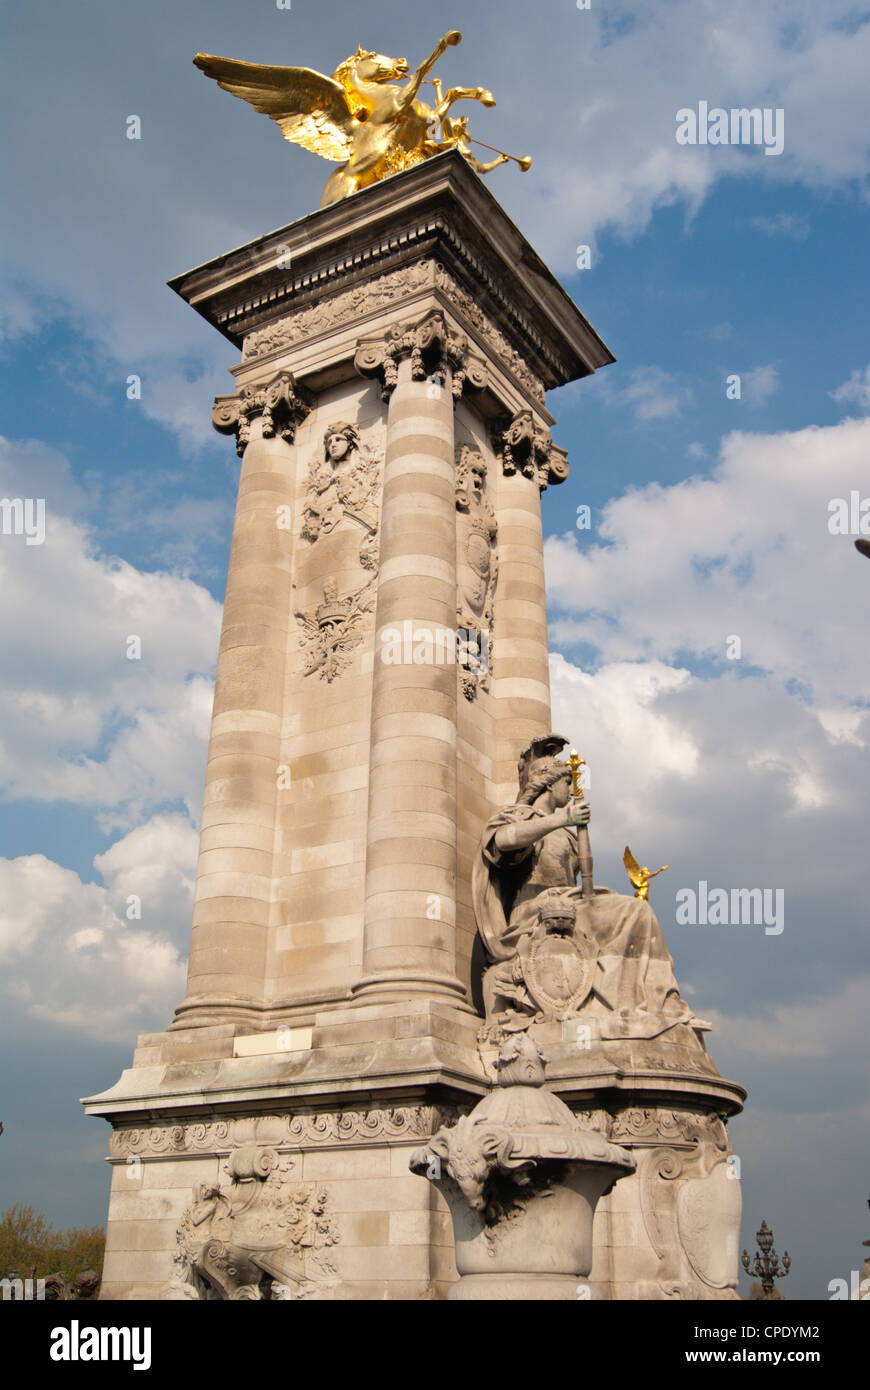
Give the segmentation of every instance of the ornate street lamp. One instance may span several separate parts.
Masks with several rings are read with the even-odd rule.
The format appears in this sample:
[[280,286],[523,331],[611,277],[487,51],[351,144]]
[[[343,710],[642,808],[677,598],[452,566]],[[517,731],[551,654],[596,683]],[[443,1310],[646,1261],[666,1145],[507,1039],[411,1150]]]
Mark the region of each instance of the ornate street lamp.
[[786,1277],[790,1271],[791,1260],[787,1250],[782,1257],[782,1268],[779,1267],[779,1258],[773,1246],[773,1234],[763,1220],[756,1237],[758,1247],[753,1264],[746,1250],[742,1253],[741,1262],[747,1273],[760,1280],[762,1288],[762,1299],[771,1299],[775,1289],[774,1279]]

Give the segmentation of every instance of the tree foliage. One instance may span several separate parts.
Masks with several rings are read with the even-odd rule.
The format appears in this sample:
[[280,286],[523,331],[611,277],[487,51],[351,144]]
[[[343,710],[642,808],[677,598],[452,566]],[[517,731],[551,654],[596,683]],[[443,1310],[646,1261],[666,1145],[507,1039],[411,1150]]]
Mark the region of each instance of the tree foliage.
[[41,1278],[58,1273],[66,1284],[71,1284],[77,1274],[89,1267],[101,1275],[106,1235],[100,1226],[72,1227],[64,1231],[52,1227],[43,1214],[27,1204],[16,1203],[0,1214],[0,1278],[15,1270],[20,1278],[30,1278],[35,1266],[35,1278]]

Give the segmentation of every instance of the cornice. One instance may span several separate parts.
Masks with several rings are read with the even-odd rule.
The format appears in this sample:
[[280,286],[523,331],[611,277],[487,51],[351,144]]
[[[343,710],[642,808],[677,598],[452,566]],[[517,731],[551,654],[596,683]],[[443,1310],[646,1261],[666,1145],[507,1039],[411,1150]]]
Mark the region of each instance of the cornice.
[[461,155],[450,152],[380,182],[346,200],[311,214],[169,282],[172,288],[232,342],[241,347],[246,335],[290,313],[304,309],[393,269],[431,256],[467,284],[493,322],[549,389],[581,377],[614,360],[604,343]]

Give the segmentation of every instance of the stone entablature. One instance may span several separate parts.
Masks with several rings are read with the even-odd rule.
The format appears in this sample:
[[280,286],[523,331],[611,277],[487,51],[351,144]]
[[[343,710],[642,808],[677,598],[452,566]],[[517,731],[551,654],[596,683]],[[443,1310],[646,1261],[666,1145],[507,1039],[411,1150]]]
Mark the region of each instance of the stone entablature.
[[[351,289],[343,288],[371,266],[394,258],[398,247],[439,250],[449,248],[466,274],[495,301],[520,342],[532,344],[554,374],[565,371],[565,363],[537,333],[528,315],[522,313],[499,286],[494,267],[490,271],[469,245],[444,218],[436,218],[403,227],[398,234],[372,244],[365,251],[344,260],[336,260],[314,273],[288,277],[260,298],[249,299],[220,313],[218,322],[223,332],[244,333],[243,361],[273,351],[278,336],[281,347],[377,307],[378,303],[389,303],[428,282],[451,293],[482,329],[486,319],[470,295],[461,289],[456,279],[433,259],[385,273]],[[258,310],[269,310],[281,304],[287,316],[301,323],[301,331],[284,341],[280,326],[286,319],[246,333],[242,328]],[[502,351],[518,362],[524,361],[501,333]],[[538,382],[536,389],[543,403],[545,387]],[[322,303],[324,291],[332,291],[331,298]],[[421,266],[433,267],[422,277]]]
[[[394,288],[401,295],[413,293],[416,276],[437,276],[436,293],[446,296],[507,364],[527,395],[542,405],[544,391],[581,377],[614,360],[609,350],[461,156],[446,154],[403,173],[400,197],[395,182],[367,189],[341,207],[326,207],[171,281],[171,287],[246,354],[241,368],[272,350],[273,335],[284,332],[278,320],[294,319],[306,335],[323,331],[323,317],[364,317],[373,301],[386,303]],[[412,273],[386,287],[387,275]]]
[[386,272],[308,306],[291,310],[245,337],[242,357],[243,365],[276,356],[290,348],[403,301],[425,289],[432,289],[455,314],[478,333],[482,342],[493,354],[502,369],[517,382],[526,394],[543,408],[545,401],[544,386],[524,357],[494,325],[473,298],[441,264],[431,259],[396,270]]

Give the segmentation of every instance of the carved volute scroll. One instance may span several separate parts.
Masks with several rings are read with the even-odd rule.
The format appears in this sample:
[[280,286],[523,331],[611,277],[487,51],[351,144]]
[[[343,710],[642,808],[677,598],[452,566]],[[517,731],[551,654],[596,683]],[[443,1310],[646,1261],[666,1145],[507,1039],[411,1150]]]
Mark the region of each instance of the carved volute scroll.
[[471,351],[467,336],[453,328],[440,310],[431,310],[419,321],[393,325],[384,336],[360,339],[354,359],[357,370],[364,376],[377,378],[380,382],[382,396],[387,399],[398,382],[398,362],[407,356],[411,359],[412,379],[418,381],[429,380],[443,388],[449,368],[451,374],[453,398],[458,400],[466,388],[483,389],[487,382],[486,362]]
[[544,406],[545,392],[542,382],[529,367],[526,361],[494,324],[490,316],[481,308],[479,303],[459,285],[457,281],[439,264],[436,268],[436,284],[473,325],[499,362],[517,379],[529,395]]
[[531,411],[525,410],[518,413],[496,437],[495,443],[505,475],[510,476],[520,472],[525,476],[536,481],[542,492],[548,485],[564,481],[568,477],[569,469],[566,451],[553,443],[550,431],[536,421]]
[[311,398],[289,371],[282,371],[261,387],[244,386],[237,394],[216,397],[212,418],[214,428],[223,434],[236,434],[236,451],[241,456],[250,436],[250,420],[257,415],[262,415],[262,429],[264,438],[280,437],[289,443],[293,442],[297,426],[311,411]]

